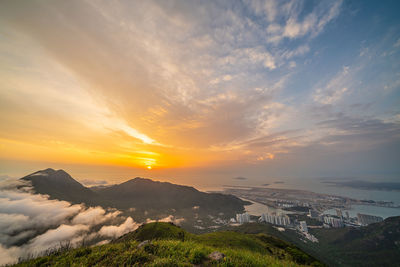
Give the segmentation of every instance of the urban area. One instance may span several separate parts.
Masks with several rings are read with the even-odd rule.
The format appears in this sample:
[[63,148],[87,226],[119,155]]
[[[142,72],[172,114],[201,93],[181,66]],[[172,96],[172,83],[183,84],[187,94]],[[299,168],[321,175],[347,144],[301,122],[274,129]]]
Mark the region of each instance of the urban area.
[[[267,207],[267,211],[264,210],[258,217],[248,212],[242,213],[231,219],[231,224],[238,225],[251,222],[268,223],[273,225],[280,231],[284,231],[287,229],[295,230],[305,238],[313,242],[318,242],[318,239],[309,232],[309,228],[329,228],[356,227],[365,226],[374,223],[383,221],[383,217],[366,214],[358,213],[352,218],[347,210],[353,205],[369,205],[390,207],[397,208],[390,203],[384,202],[364,201],[343,197],[316,193],[307,191],[297,190],[265,188],[251,187],[249,188],[226,188],[225,192],[235,195],[243,199],[262,204]],[[325,211],[331,211],[329,214]]]

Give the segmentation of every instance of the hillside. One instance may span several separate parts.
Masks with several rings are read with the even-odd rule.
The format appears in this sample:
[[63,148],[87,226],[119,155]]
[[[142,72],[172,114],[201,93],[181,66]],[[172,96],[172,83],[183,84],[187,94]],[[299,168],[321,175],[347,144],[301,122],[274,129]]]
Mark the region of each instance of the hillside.
[[[264,234],[253,235],[231,232],[216,232],[208,234],[197,235],[191,234],[170,223],[150,223],[142,226],[134,232],[129,233],[109,244],[92,247],[84,247],[63,252],[56,252],[49,255],[21,263],[15,266],[94,266],[191,266],[195,265],[232,266],[324,266],[312,257],[306,254],[294,246]],[[207,256],[214,252],[219,252],[225,254],[221,260],[212,260]],[[151,240],[147,243],[137,246],[144,240]]]
[[306,252],[331,266],[396,266],[400,261],[400,217],[390,217],[379,223],[369,225],[364,227],[357,228],[345,227],[347,228],[315,229],[309,229],[310,232],[319,239],[319,243],[305,242],[301,239],[299,234],[291,230],[280,232],[269,224],[245,224],[238,227],[228,228],[241,233],[249,233],[253,234],[264,233],[272,235],[294,244]]
[[322,255],[325,255],[326,262],[333,262],[336,264],[344,266],[393,266],[400,262],[400,216],[396,217],[391,217],[386,219],[382,222],[358,228],[322,229],[312,229],[312,233],[321,240],[319,247],[313,247],[313,250]]
[[[148,219],[159,219],[171,216],[181,219],[183,226],[192,231],[200,231],[212,226],[218,226],[218,222],[226,221],[235,216],[235,214],[244,211],[244,205],[249,203],[231,195],[216,193],[209,193],[201,192],[192,187],[173,184],[172,183],[155,181],[138,177],[116,185],[91,189],[84,186],[71,177],[69,174],[62,170],[45,169],[31,174],[20,179],[30,181],[36,193],[47,194],[53,199],[65,200],[74,203],[83,203],[89,206],[100,206],[104,208],[115,208],[122,211],[127,216],[132,216],[137,222],[144,222]],[[193,226],[197,223],[197,228]]]

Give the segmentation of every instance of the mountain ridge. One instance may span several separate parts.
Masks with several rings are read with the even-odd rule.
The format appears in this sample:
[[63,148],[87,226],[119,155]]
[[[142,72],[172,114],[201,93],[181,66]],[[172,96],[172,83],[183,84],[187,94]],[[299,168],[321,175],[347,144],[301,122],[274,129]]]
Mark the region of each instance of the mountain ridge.
[[33,189],[37,193],[49,195],[50,199],[56,199],[68,201],[75,204],[84,204],[90,206],[100,206],[104,208],[115,208],[121,210],[127,216],[131,216],[140,222],[144,222],[149,218],[161,219],[172,215],[184,219],[186,226],[195,230],[200,228],[194,228],[194,223],[199,220],[203,221],[207,225],[215,224],[213,220],[217,217],[223,220],[228,220],[233,217],[238,213],[244,212],[244,205],[251,204],[234,196],[220,193],[208,193],[199,191],[193,187],[173,184],[174,183],[156,181],[146,178],[137,177],[118,184],[102,187],[97,187],[93,189],[86,187],[71,177],[68,173],[63,170],[56,170],[49,168],[48,169],[37,171],[20,179],[32,182]]

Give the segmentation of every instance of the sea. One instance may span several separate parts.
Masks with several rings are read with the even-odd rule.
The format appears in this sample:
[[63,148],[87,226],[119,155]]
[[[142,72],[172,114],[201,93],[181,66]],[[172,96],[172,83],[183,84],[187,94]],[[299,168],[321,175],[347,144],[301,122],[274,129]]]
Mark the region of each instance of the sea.
[[[351,188],[340,186],[336,186],[332,184],[326,183],[324,179],[306,178],[298,179],[283,179],[279,179],[271,180],[270,182],[266,181],[267,186],[262,186],[267,188],[273,188],[290,189],[303,190],[351,198],[361,200],[368,200],[392,202],[396,206],[400,206],[400,192],[398,191],[370,190]],[[348,211],[351,217],[356,217],[357,213],[367,214],[382,217],[383,219],[394,216],[400,216],[400,208],[384,207],[369,205],[353,205],[349,210],[343,210],[343,212]],[[246,207],[246,211],[253,215],[258,215],[267,211],[272,211],[273,208],[262,204],[253,202],[253,204]],[[262,185],[251,185],[244,183],[247,181],[242,181],[238,182],[236,181],[231,185],[247,187],[252,186],[260,186]],[[227,186],[221,185],[222,186],[214,187],[212,191],[222,191]],[[336,214],[336,210],[326,210],[325,214]]]

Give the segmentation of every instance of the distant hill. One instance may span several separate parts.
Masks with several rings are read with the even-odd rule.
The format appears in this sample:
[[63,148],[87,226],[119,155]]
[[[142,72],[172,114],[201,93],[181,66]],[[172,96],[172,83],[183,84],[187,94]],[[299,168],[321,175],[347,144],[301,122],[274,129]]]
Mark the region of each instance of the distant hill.
[[[172,224],[158,222],[143,225],[135,231],[127,234],[109,244],[100,246],[79,248],[63,252],[58,251],[47,256],[27,261],[17,266],[134,266],[263,266],[325,266],[319,261],[292,245],[267,235],[263,234],[254,235],[231,232],[217,232],[199,235],[192,234]],[[219,252],[225,255],[219,260],[211,260],[208,256],[214,252]],[[149,240],[139,245],[143,240]]]
[[90,206],[98,205],[106,208],[111,207],[124,211],[125,215],[133,216],[138,221],[144,221],[148,218],[156,219],[166,217],[171,215],[184,218],[183,224],[188,227],[193,226],[195,222],[201,222],[202,226],[198,228],[191,228],[194,230],[217,224],[214,221],[216,217],[226,220],[235,216],[235,214],[244,211],[244,205],[249,203],[231,195],[216,193],[209,193],[201,192],[192,187],[173,184],[165,182],[159,182],[137,177],[128,181],[116,185],[103,187],[87,188],[72,178],[69,174],[62,170],[45,169],[31,174],[20,179],[26,180],[31,182],[35,192],[48,195],[53,199],[65,200],[74,203],[83,203]]
[[216,193],[209,193],[201,192],[192,187],[173,184],[166,182],[160,182],[142,178],[136,178],[120,184],[108,187],[97,189],[96,192],[104,198],[113,202],[118,208],[125,209],[136,205],[146,209],[167,209],[171,208],[178,209],[192,208],[198,206],[204,209],[211,209],[220,212],[237,208],[238,206],[247,203],[234,196]]
[[319,239],[319,243],[305,242],[301,239],[299,234],[295,231],[289,230],[282,232],[277,231],[271,224],[245,224],[231,229],[243,233],[250,233],[254,234],[261,233],[266,233],[287,241],[296,245],[306,252],[331,266],[400,266],[400,216],[388,218],[382,222],[358,228],[354,228],[348,227],[344,228],[318,229],[309,229],[309,231]]

